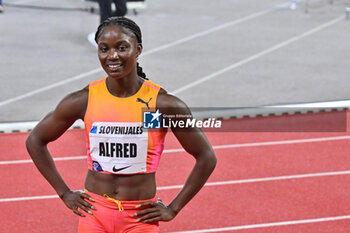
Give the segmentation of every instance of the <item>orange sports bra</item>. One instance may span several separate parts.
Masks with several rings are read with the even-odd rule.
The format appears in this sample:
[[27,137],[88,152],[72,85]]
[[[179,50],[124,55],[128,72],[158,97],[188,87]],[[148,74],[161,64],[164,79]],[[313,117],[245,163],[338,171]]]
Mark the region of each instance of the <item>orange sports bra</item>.
[[132,96],[124,98],[117,97],[113,95],[108,91],[105,78],[92,82],[89,86],[89,93],[87,109],[84,118],[87,146],[88,164],[88,168],[93,171],[111,174],[128,174],[149,173],[156,172],[164,146],[164,141],[166,132],[155,129],[150,130],[143,128],[143,111],[154,111],[156,107],[157,98],[160,86],[148,80],[144,81],[140,89]]

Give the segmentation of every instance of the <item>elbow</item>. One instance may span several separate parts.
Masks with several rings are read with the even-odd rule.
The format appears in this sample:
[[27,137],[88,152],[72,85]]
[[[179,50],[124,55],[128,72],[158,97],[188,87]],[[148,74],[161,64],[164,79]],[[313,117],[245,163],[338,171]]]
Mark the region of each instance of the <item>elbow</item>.
[[25,142],[25,143],[27,150],[28,152],[31,145],[32,141],[32,136],[30,133]]
[[39,137],[37,137],[32,131],[27,138],[25,142],[26,148],[30,156],[33,158],[34,153],[33,152],[37,150],[37,148],[41,147],[45,145],[46,144],[42,142]]
[[34,137],[31,132],[27,138],[25,142],[26,148],[30,156],[31,156],[31,153],[30,152],[32,147],[34,143],[33,140],[34,142]]
[[217,164],[217,159],[214,153],[213,152],[211,157],[210,157],[208,162],[210,167],[212,171],[214,170]]
[[214,152],[210,151],[212,152],[208,152],[199,157],[200,158],[198,162],[202,163],[206,170],[210,172],[211,173],[213,172],[215,168],[217,163],[217,159],[214,153]]

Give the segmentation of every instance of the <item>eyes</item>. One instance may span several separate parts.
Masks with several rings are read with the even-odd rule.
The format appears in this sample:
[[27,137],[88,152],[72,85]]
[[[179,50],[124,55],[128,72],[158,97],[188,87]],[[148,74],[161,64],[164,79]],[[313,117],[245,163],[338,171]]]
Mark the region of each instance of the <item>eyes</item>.
[[[129,51],[130,48],[131,47],[125,44],[119,44],[121,45],[117,45],[116,50],[116,51],[121,52],[125,52]],[[105,53],[109,51],[111,49],[105,44],[100,44],[99,49],[100,52]]]

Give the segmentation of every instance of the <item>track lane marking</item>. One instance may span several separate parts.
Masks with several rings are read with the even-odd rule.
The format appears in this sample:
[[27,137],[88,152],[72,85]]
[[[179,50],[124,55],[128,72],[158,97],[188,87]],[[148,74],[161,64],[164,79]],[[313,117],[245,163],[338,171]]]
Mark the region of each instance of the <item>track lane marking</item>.
[[13,2],[13,4],[21,4],[25,3],[34,2],[38,0],[20,0],[18,1]]
[[[350,175],[350,170],[345,170],[347,171],[338,171],[318,173],[300,174],[294,175],[280,176],[260,178],[245,179],[237,180],[224,181],[214,182],[208,182],[203,186],[206,187],[218,186],[229,185],[240,184],[251,183],[255,183],[275,181],[295,179],[311,178],[318,177],[332,176],[345,175]],[[31,200],[37,200],[57,198],[59,197],[56,195],[45,195],[43,196],[36,196],[22,197],[6,198],[2,198],[0,199],[0,203],[3,202],[26,201]],[[184,186],[182,185],[173,185],[169,186],[163,186],[157,187],[157,191],[165,190],[180,189]]]
[[[230,21],[212,28],[194,34],[183,38],[155,48],[149,50],[144,52],[141,56],[145,56],[167,49],[186,42],[195,39],[209,34],[223,29],[259,17],[274,11],[284,6],[283,4],[269,9],[257,12],[241,18]],[[52,84],[45,86],[18,96],[10,98],[6,100],[0,102],[0,107],[29,97],[42,92],[64,85],[77,80],[81,79],[100,72],[104,72],[102,68],[97,68],[87,72],[74,76]]]
[[301,224],[314,223],[330,221],[334,221],[350,219],[350,215],[345,215],[341,216],[327,217],[322,218],[306,219],[289,221],[275,222],[270,223],[254,224],[250,225],[234,226],[230,227],[216,228],[197,230],[182,231],[170,232],[173,233],[204,233],[213,232],[230,231],[248,229],[260,228],[271,227],[279,226],[294,225]]
[[244,65],[248,63],[256,60],[281,48],[286,47],[286,46],[318,32],[339,22],[345,18],[345,16],[340,16],[321,25],[301,34],[293,37],[276,45],[262,51],[245,59],[239,61],[206,76],[198,79],[171,92],[172,93],[177,94],[189,89],[200,84],[210,80],[219,76],[229,71],[231,71]]
[[[234,144],[218,145],[212,147],[216,150],[220,149],[239,148],[247,147],[270,146],[276,145],[297,144],[302,143],[319,142],[330,141],[345,140],[350,139],[350,135],[345,135],[345,136],[323,137],[317,138],[301,139],[274,141],[259,142],[251,143]],[[31,163],[32,163],[32,160],[28,159],[30,160],[20,160],[4,161],[0,161],[0,165],[18,164]],[[54,161],[75,160],[86,159],[86,156],[73,156],[69,157],[64,157],[54,158],[53,157]],[[164,154],[167,153],[185,152],[185,150],[181,148],[177,148],[179,149],[168,149],[163,151]]]
[[[305,178],[320,177],[327,176],[346,175],[350,175],[350,170],[346,170],[348,171],[329,172],[317,173],[301,174],[297,175],[279,176],[274,177],[256,178],[249,179],[235,180],[226,181],[214,182],[209,182],[204,185],[204,186],[208,187],[213,186],[230,185],[235,184],[254,183],[263,182],[276,181],[280,180],[299,179]],[[157,188],[157,190],[179,189],[183,187],[183,185],[175,185],[173,186],[166,186]]]

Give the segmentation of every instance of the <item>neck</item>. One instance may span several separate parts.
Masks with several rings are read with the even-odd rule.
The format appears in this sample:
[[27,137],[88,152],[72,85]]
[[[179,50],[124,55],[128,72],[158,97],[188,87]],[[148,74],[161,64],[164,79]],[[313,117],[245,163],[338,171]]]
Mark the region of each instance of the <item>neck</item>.
[[142,78],[136,75],[131,75],[122,78],[116,79],[108,77],[107,78],[106,84],[109,91],[112,95],[119,97],[128,97],[133,95],[138,91],[141,86],[143,82]]

